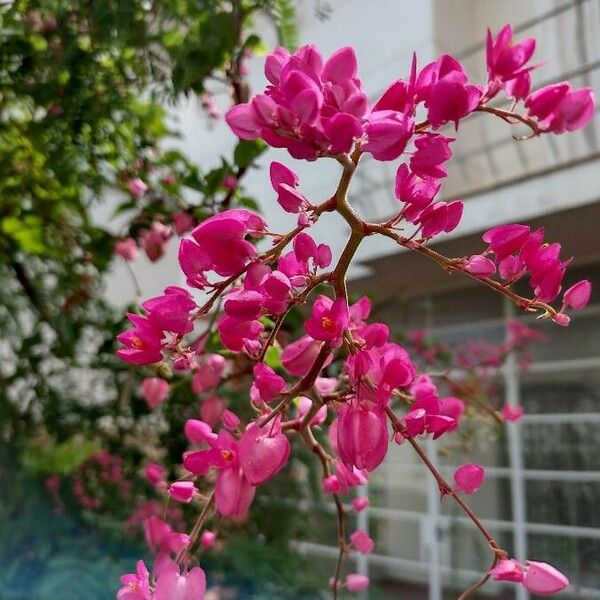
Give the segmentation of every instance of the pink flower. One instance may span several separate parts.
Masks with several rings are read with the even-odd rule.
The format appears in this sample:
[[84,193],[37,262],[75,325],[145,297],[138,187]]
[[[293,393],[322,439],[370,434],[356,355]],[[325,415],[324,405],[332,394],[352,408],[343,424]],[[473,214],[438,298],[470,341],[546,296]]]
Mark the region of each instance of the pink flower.
[[203,354],[199,360],[198,365],[192,379],[192,390],[197,394],[213,389],[219,384],[226,365],[226,361],[224,357],[218,354]]
[[273,160],[270,165],[270,180],[274,190],[277,191],[278,186],[281,184],[285,184],[293,188],[297,187],[299,183],[298,175],[292,170],[281,163]]
[[263,363],[257,363],[254,367],[253,371],[254,377],[254,384],[259,394],[261,400],[268,403],[285,389],[286,383],[282,377],[276,374],[272,368]]
[[169,525],[156,516],[151,516],[144,521],[144,529],[146,540],[152,552],[157,553],[157,552],[176,553],[187,547],[190,542],[190,537],[186,534],[174,532]]
[[226,120],[234,132],[243,139],[254,139],[261,136],[270,146],[286,148],[294,158],[314,160],[317,156],[349,151],[354,139],[360,137],[362,130],[362,121],[368,110],[367,98],[356,75],[356,58],[351,48],[343,48],[337,51],[325,63],[315,46],[304,46],[292,55],[279,48],[267,57],[265,64],[265,75],[272,85],[248,103],[236,106],[227,113]]
[[335,461],[335,475],[337,492],[344,494],[348,492],[350,488],[365,485],[367,482],[367,471],[353,466],[351,469],[346,466],[340,461]]
[[454,480],[458,489],[467,494],[472,494],[479,490],[483,482],[485,474],[485,471],[483,467],[477,464],[469,463],[461,466],[454,472]]
[[368,409],[359,406],[355,407],[343,407],[337,424],[337,446],[340,457],[347,467],[355,466],[359,469],[365,469],[372,472],[383,460],[387,452],[389,440],[387,422],[385,414],[381,408],[376,407]]
[[393,160],[397,158],[401,155],[405,148],[414,131],[414,121],[408,116],[396,111],[389,110],[375,111],[370,116],[365,128],[367,140],[362,146],[363,150],[372,154],[375,159],[384,161]]
[[205,443],[213,444],[217,439],[217,434],[213,433],[211,426],[205,421],[194,419],[188,419],[184,426],[184,432],[191,444],[198,445]]
[[168,242],[172,235],[171,228],[155,220],[152,224],[150,229],[142,231],[141,237],[143,248],[149,260],[156,262],[165,254]]
[[483,278],[489,277],[495,273],[496,267],[492,261],[481,255],[472,255],[465,263],[464,267],[466,271],[476,277]]
[[304,376],[310,369],[320,350],[322,343],[307,335],[305,335],[285,347],[281,355],[281,361],[283,366],[291,375],[300,376]]
[[366,508],[369,504],[369,500],[367,496],[356,497],[352,502],[352,506],[353,508],[356,512],[360,512]]
[[528,38],[517,44],[513,44],[513,34],[511,24],[506,24],[498,34],[495,40],[493,38],[489,28],[487,32],[487,41],[486,56],[488,75],[488,80],[492,86],[496,81],[500,83],[513,80],[522,74],[527,72],[523,70],[535,50],[536,42],[534,38]]
[[218,474],[215,489],[215,503],[217,511],[222,515],[230,517],[235,521],[240,521],[244,519],[255,495],[256,488],[248,481],[240,468],[222,469]]
[[239,454],[242,471],[249,482],[254,485],[258,485],[271,478],[287,464],[290,452],[290,444],[288,439],[281,431],[278,423],[272,423],[260,428],[256,423],[252,423],[248,427],[239,441]]
[[179,211],[174,215],[173,219],[173,223],[176,233],[180,236],[189,231],[193,229],[196,225],[196,220],[187,212],[183,211]]
[[542,595],[552,594],[557,593],[568,587],[569,581],[567,577],[551,565],[543,562],[527,561],[528,566],[523,580],[523,584],[526,589],[532,593]]
[[258,292],[253,290],[239,289],[239,288],[228,293],[224,298],[224,310],[227,315],[235,319],[246,321],[250,321],[259,318],[261,314],[264,301],[264,296]]
[[312,269],[325,268],[331,263],[332,256],[330,247],[325,244],[317,244],[309,234],[301,231],[294,239],[293,245],[294,253],[298,261],[307,267],[312,260]]
[[270,177],[273,188],[278,194],[277,200],[279,204],[286,212],[295,213],[305,210],[310,206],[306,199],[297,189],[299,181],[298,176],[290,169],[281,163],[273,161],[270,167]]
[[221,470],[238,468],[239,463],[238,458],[238,443],[228,431],[221,429],[216,438],[212,435],[206,436],[206,442],[210,445],[210,449],[187,452],[184,454],[183,467],[192,473],[202,476],[206,474],[212,466]]
[[200,248],[194,241],[187,239],[183,239],[180,243],[178,254],[178,260],[181,269],[186,276],[186,284],[191,287],[202,289],[206,286],[208,282],[205,274],[211,267],[211,260],[209,255]]
[[506,95],[516,101],[523,100],[529,96],[531,89],[532,82],[531,81],[531,76],[529,71],[523,71],[518,75],[504,84]]
[[244,238],[248,235],[261,235],[267,225],[260,216],[246,209],[232,209],[216,215],[204,221],[192,231],[192,235],[204,256],[206,256],[211,269],[219,275],[227,277],[241,271],[248,261],[256,256],[256,247]]
[[221,420],[225,428],[231,431],[236,430],[240,425],[240,418],[232,411],[225,409],[221,416]]
[[150,484],[157,487],[162,485],[165,481],[166,469],[160,465],[152,462],[146,465],[144,472],[146,478]]
[[218,396],[212,395],[203,400],[200,407],[200,413],[202,420],[206,421],[209,425],[213,427],[218,423],[225,408],[225,401]]
[[462,201],[454,201],[448,204],[441,202],[437,202],[429,205],[419,216],[414,222],[422,227],[421,234],[423,238],[430,238],[443,232],[449,233],[457,227],[462,217],[463,209],[463,205]]
[[320,295],[313,304],[311,317],[305,322],[304,327],[306,333],[316,340],[325,341],[330,341],[333,346],[340,346],[343,331],[347,328],[349,321],[348,306],[345,298],[339,298],[334,301],[325,296]]
[[357,530],[350,535],[350,540],[352,544],[359,552],[363,554],[367,554],[371,553],[374,547],[374,541],[370,537],[366,531],[362,530]]
[[461,399],[454,397],[448,397],[440,399],[440,410],[441,414],[453,419],[455,424],[448,429],[449,432],[454,431],[458,428],[461,418],[465,410],[465,404]]
[[352,592],[360,592],[366,590],[369,586],[369,578],[364,575],[353,573],[347,575],[345,582],[347,589]]
[[202,600],[206,591],[206,577],[204,571],[199,567],[195,567],[186,572],[181,573],[180,568],[174,561],[169,561],[161,564],[160,569],[156,574],[155,600]]
[[248,321],[235,319],[225,314],[218,322],[217,327],[223,345],[230,350],[237,352],[245,351],[251,354],[255,351],[259,350],[260,344],[258,340],[265,327],[257,320]]
[[142,303],[142,306],[147,313],[150,321],[159,329],[182,335],[190,332],[194,329],[190,314],[192,310],[196,308],[196,304],[187,290],[178,286],[170,286],[164,289],[164,294],[150,299]]
[[543,87],[531,94],[525,101],[525,105],[528,110],[529,115],[536,117],[540,122],[540,126],[546,130],[555,133],[562,133],[566,131],[573,131],[586,125],[593,118],[595,102],[594,95],[590,88],[582,88],[573,90],[568,82],[562,82]]
[[148,189],[148,185],[144,181],[139,178],[133,178],[128,182],[127,187],[129,192],[134,198],[138,199],[142,197]]
[[516,224],[502,225],[489,230],[483,234],[482,238],[484,242],[489,243],[489,250],[495,253],[497,261],[500,261],[522,247],[528,238],[530,230],[528,226]]
[[[308,412],[312,407],[313,401],[305,396],[300,396],[298,400],[298,407],[297,418],[302,419]],[[325,403],[318,411],[311,421],[310,425],[316,426],[320,425],[326,421],[327,415],[327,406]]]
[[124,239],[120,240],[115,243],[115,253],[122,257],[123,259],[128,261],[132,261],[136,259],[138,254],[138,250],[136,241],[133,238],[129,237]]
[[152,409],[156,408],[162,404],[166,398],[169,392],[169,385],[167,381],[157,377],[145,378],[142,383],[141,392],[148,406]]
[[522,407],[518,406],[513,406],[509,404],[504,404],[501,411],[503,420],[506,422],[516,422],[520,421],[522,417],[524,412]]
[[190,503],[193,498],[197,492],[196,488],[192,481],[178,481],[171,484],[168,490],[169,496],[173,499],[183,503]]
[[460,119],[466,116],[476,108],[482,95],[481,89],[477,86],[469,85],[467,76],[462,66],[456,59],[449,55],[443,55],[435,61],[425,66],[419,74],[416,84],[417,88],[418,98],[425,100],[425,105],[428,109],[428,119],[432,126],[436,128],[448,122],[454,122],[457,128]]
[[136,573],[132,573],[121,576],[120,581],[123,587],[120,588],[117,593],[117,600],[151,600],[152,596],[150,590],[149,577],[149,573],[143,561],[139,560],[136,565]]
[[424,178],[411,172],[406,164],[402,163],[397,170],[395,182],[395,194],[398,199],[410,205],[410,209],[415,210],[422,210],[428,206],[438,192],[441,186],[440,182],[433,178]]
[[581,280],[566,290],[563,295],[563,306],[561,310],[562,312],[566,307],[570,307],[577,311],[581,310],[586,307],[589,302],[591,296],[592,286],[591,282],[588,280]]
[[452,153],[449,143],[455,139],[438,134],[429,134],[417,137],[414,142],[416,150],[411,157],[410,162],[410,167],[413,173],[423,178],[432,178],[436,179],[446,177],[447,173],[446,168],[442,165],[452,157]]
[[490,575],[494,581],[505,581],[522,582],[524,578],[524,573],[525,569],[524,566],[514,559],[503,559],[492,569],[490,571]]
[[116,351],[116,355],[121,359],[131,364],[141,365],[155,363],[162,360],[162,345],[163,331],[160,329],[149,319],[140,315],[130,313],[127,318],[133,323],[134,328],[119,334],[116,338],[126,347]]
[[238,186],[238,180],[233,174],[227,174],[223,176],[221,183],[222,187],[229,191],[234,191]]
[[204,549],[210,549],[214,547],[216,540],[217,536],[214,532],[209,530],[202,531],[200,538],[200,543]]

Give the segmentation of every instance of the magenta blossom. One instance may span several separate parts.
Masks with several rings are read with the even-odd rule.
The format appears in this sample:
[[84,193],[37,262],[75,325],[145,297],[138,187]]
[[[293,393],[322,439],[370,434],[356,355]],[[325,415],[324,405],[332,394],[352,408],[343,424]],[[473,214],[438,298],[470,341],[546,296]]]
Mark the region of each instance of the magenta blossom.
[[230,517],[235,521],[240,521],[244,519],[255,495],[256,488],[248,481],[240,468],[223,469],[218,473],[215,489],[215,503],[217,511],[222,515]]
[[166,469],[160,465],[156,463],[151,462],[146,465],[144,472],[146,478],[151,485],[158,487],[162,486],[165,483]]
[[352,501],[352,505],[353,509],[357,512],[360,512],[366,508],[367,508],[369,504],[369,500],[367,496],[361,496],[356,498]]
[[206,591],[206,577],[204,571],[199,567],[194,567],[188,571],[180,572],[180,566],[173,561],[169,560],[161,563],[160,568],[156,574],[157,578],[155,592],[155,600],[202,600]]
[[138,199],[143,197],[149,186],[141,179],[136,177],[128,181],[127,187],[129,192],[134,198]]
[[325,62],[315,46],[304,46],[292,55],[280,47],[267,57],[265,64],[265,75],[272,85],[248,103],[237,105],[228,112],[225,118],[232,130],[242,139],[255,139],[261,136],[270,146],[286,148],[294,158],[313,160],[319,156],[349,151],[355,139],[361,136],[364,121],[368,111],[368,101],[357,75],[357,64],[354,50],[348,47],[339,49]]
[[132,261],[136,259],[138,255],[138,250],[136,241],[133,238],[129,237],[121,240],[118,240],[115,244],[115,253],[122,257],[123,259],[128,261]]
[[375,407],[370,410],[356,405],[356,407],[343,407],[339,419],[337,429],[337,446],[340,457],[346,466],[373,471],[383,460],[387,452],[389,439],[386,415],[382,409]]
[[506,24],[494,39],[489,28],[487,32],[486,57],[488,76],[488,84],[492,96],[504,84],[514,80],[527,73],[526,65],[535,50],[536,42],[534,38],[527,38],[517,44],[513,44],[513,33],[511,24]]
[[215,444],[218,438],[217,434],[213,433],[211,425],[205,421],[194,419],[188,419],[184,426],[184,432],[190,443],[195,445],[199,445],[206,443],[213,445]]
[[247,351],[251,355],[260,348],[259,338],[264,329],[262,323],[256,320],[241,320],[225,315],[218,321],[217,328],[223,345],[227,348],[235,352]]
[[386,110],[373,112],[370,116],[365,128],[367,140],[363,145],[363,149],[367,152],[371,153],[375,159],[384,161],[393,160],[399,157],[405,149],[407,144],[414,132],[414,121],[410,117],[396,111]]
[[554,594],[559,592],[569,586],[569,580],[565,575],[552,566],[543,562],[531,561],[527,561],[528,566],[523,581],[523,585],[529,592],[541,595]]
[[186,534],[176,532],[166,523],[156,516],[151,516],[144,521],[144,529],[146,540],[152,552],[156,553],[160,552],[173,553],[177,553],[188,546],[190,542],[190,537]]
[[149,364],[159,362],[162,358],[162,347],[163,331],[156,326],[149,318],[130,313],[127,318],[134,324],[133,328],[118,335],[117,339],[126,347],[115,352],[118,357],[126,362],[137,365]]
[[425,105],[428,109],[427,117],[432,126],[436,128],[448,122],[454,122],[457,128],[459,120],[471,113],[478,105],[483,92],[480,87],[468,84],[468,78],[461,64],[450,55],[442,55],[440,58],[423,68],[418,77],[417,82],[418,97],[425,99]]
[[281,432],[278,422],[274,424],[268,424],[261,429],[256,423],[250,424],[242,436],[239,443],[239,458],[242,471],[251,484],[258,485],[270,479],[286,465],[289,457],[291,447],[288,438]]
[[116,596],[117,600],[152,600],[149,581],[149,573],[145,564],[141,559],[136,563],[136,573],[124,574],[120,579],[122,586],[118,591]]
[[355,573],[346,575],[345,585],[350,592],[360,592],[366,590],[369,586],[369,579],[367,576]]
[[312,308],[312,315],[305,323],[304,328],[306,333],[316,340],[324,341],[328,341],[334,346],[338,346],[341,344],[343,331],[347,328],[349,321],[348,306],[345,298],[339,298],[334,301],[324,295],[320,295],[315,301]]
[[143,248],[147,256],[152,262],[156,262],[165,254],[168,242],[172,235],[172,231],[171,228],[155,220],[152,224],[150,229],[142,231],[141,238]]
[[226,365],[226,361],[224,357],[218,354],[203,354],[199,360],[196,370],[192,378],[192,390],[197,394],[214,389],[219,383]]
[[522,417],[524,412],[523,408],[519,406],[515,406],[508,404],[504,404],[501,411],[502,417],[505,422],[516,422],[520,421]]
[[189,231],[193,229],[196,225],[196,220],[187,212],[183,211],[179,211],[174,215],[173,219],[173,223],[176,233],[180,236]]
[[214,427],[219,421],[226,406],[225,400],[215,395],[212,395],[202,400],[200,407],[200,415],[202,420],[206,421],[209,425]]
[[164,294],[150,299],[142,303],[142,306],[147,313],[150,320],[156,327],[162,330],[182,335],[188,333],[193,330],[193,325],[190,312],[196,308],[196,304],[193,300],[191,294],[185,289],[178,286],[170,286],[164,289]]
[[525,105],[530,115],[538,119],[541,127],[547,131],[558,133],[577,130],[587,125],[594,115],[595,100],[593,91],[589,88],[572,89],[567,81],[543,87],[531,94],[525,101]]
[[305,335],[285,347],[281,355],[281,361],[283,366],[291,375],[300,376],[304,376],[309,370],[317,356],[322,344],[318,341],[307,335]]
[[169,385],[167,381],[157,377],[152,377],[148,378],[145,378],[141,387],[141,392],[149,408],[154,409],[161,405],[167,397],[169,390]]
[[570,307],[574,310],[578,311],[586,307],[589,302],[591,296],[592,286],[590,280],[583,280],[578,282],[566,290],[563,295],[563,307],[561,313],[566,307]]
[[350,541],[355,548],[362,554],[367,554],[371,553],[374,547],[374,541],[370,537],[366,531],[358,529],[350,535]]
[[485,470],[481,465],[470,463],[469,464],[465,464],[457,468],[454,474],[454,479],[457,489],[467,494],[472,494],[479,490],[483,482],[485,474]]
[[504,559],[499,561],[497,565],[489,571],[493,580],[498,581],[504,581],[523,582],[525,568],[515,559]]
[[256,247],[244,238],[248,235],[255,236],[262,235],[266,225],[264,220],[256,214],[246,209],[233,209],[216,215],[205,220],[192,231],[192,235],[204,256],[206,256],[211,269],[221,276],[230,276],[242,270],[249,260],[256,256]]
[[170,497],[179,502],[186,503],[190,503],[196,494],[197,490],[192,481],[178,481],[171,484],[168,490],[168,493]]
[[200,543],[202,547],[206,549],[210,549],[214,547],[217,537],[215,532],[208,530],[202,532],[200,539]]
[[277,375],[273,369],[263,363],[257,363],[253,369],[254,379],[253,385],[258,393],[258,397],[264,402],[269,402],[272,400],[284,390],[286,386],[286,382],[281,376]]
[[447,176],[447,169],[442,165],[452,157],[452,152],[449,143],[455,139],[438,134],[432,134],[419,136],[414,142],[416,149],[410,160],[410,167],[413,173],[423,178],[428,178],[439,179]]

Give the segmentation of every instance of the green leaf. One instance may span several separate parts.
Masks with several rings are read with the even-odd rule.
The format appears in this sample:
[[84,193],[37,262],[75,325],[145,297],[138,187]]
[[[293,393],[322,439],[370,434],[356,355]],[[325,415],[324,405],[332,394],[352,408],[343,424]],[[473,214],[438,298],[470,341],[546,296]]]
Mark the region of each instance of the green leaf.
[[296,17],[294,3],[292,0],[275,0],[273,12],[275,23],[277,30],[279,44],[286,47],[291,51],[295,51],[298,46],[298,34],[296,24]]
[[282,364],[280,359],[281,355],[281,348],[274,346],[270,346],[265,354],[265,363],[270,367],[275,369],[277,368],[281,368]]
[[234,161],[237,166],[242,168],[250,166],[266,149],[267,145],[261,140],[254,140],[250,141],[246,140],[242,140],[237,145],[234,152]]
[[48,249],[44,242],[42,220],[38,217],[34,215],[28,215],[21,219],[14,217],[7,217],[1,223],[0,227],[1,231],[14,239],[19,245],[24,252],[35,254],[43,254],[47,253]]
[[55,474],[68,475],[100,449],[96,441],[72,438],[62,443],[48,442],[32,442],[25,450],[22,458],[23,466],[36,474]]

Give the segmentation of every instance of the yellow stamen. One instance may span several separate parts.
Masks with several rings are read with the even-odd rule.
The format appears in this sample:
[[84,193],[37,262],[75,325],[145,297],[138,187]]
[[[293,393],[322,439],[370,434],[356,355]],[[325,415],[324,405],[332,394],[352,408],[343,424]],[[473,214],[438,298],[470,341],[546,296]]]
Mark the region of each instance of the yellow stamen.
[[330,317],[324,316],[321,320],[321,324],[323,328],[324,329],[328,331],[332,329],[334,324],[332,319]]

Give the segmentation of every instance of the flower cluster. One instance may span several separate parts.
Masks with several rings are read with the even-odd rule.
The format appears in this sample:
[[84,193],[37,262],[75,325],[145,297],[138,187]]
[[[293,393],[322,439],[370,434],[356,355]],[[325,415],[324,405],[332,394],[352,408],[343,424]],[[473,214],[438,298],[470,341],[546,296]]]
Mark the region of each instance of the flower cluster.
[[[291,168],[273,161],[268,175],[282,210],[297,215],[296,226],[285,234],[273,232],[262,217],[248,209],[232,209],[203,220],[180,244],[178,260],[188,286],[208,295],[200,305],[186,288],[171,286],[162,295],[142,303],[145,314],[129,314],[133,328],[119,335],[119,358],[138,366],[170,360],[175,370],[188,375],[192,391],[201,398],[200,418],[187,419],[184,430],[190,448],[182,455],[183,478],[167,483],[165,468],[149,463],[145,476],[158,491],[183,504],[204,504],[198,521],[189,535],[177,533],[155,515],[145,521],[147,542],[159,558],[153,587],[143,564],[134,575],[125,576],[119,598],[166,598],[164,590],[178,589],[178,598],[202,598],[205,582],[198,567],[181,573],[196,542],[211,549],[215,537],[202,527],[214,508],[219,518],[245,520],[258,488],[285,468],[293,457],[291,439],[296,438],[321,460],[323,491],[334,496],[337,507],[341,558],[347,551],[371,552],[375,543],[364,530],[354,531],[346,542],[341,495],[364,483],[386,457],[391,440],[412,447],[438,481],[441,494],[453,497],[484,534],[500,561],[491,573],[494,578],[521,582],[532,591],[553,592],[563,588],[567,578],[542,563],[530,562],[528,568],[509,560],[459,494],[474,494],[484,482],[483,466],[464,464],[454,473],[455,487],[446,482],[420,446],[422,435],[436,439],[456,432],[466,411],[466,400],[443,394],[433,376],[417,366],[405,348],[394,341],[386,323],[369,322],[371,303],[367,297],[349,303],[345,276],[357,249],[366,236],[382,235],[437,262],[443,268],[475,277],[527,310],[536,311],[562,325],[568,324],[565,309],[581,310],[590,299],[590,282],[581,281],[564,292],[560,312],[548,305],[558,297],[569,261],[560,260],[560,245],[543,243],[543,233],[522,225],[502,225],[483,234],[488,247],[481,255],[448,259],[426,246],[429,239],[458,227],[463,213],[463,203],[437,201],[454,140],[438,130],[448,123],[459,129],[460,121],[475,111],[488,112],[510,123],[527,123],[535,135],[577,129],[589,121],[594,97],[589,89],[573,90],[566,83],[532,93],[529,62],[535,46],[533,39],[514,44],[508,25],[495,38],[489,33],[487,54],[488,80],[484,85],[472,83],[461,63],[447,54],[418,70],[415,57],[409,78],[396,80],[372,106],[361,87],[354,50],[343,47],[325,61],[314,46],[304,46],[292,55],[280,47],[266,58],[265,75],[270,83],[264,92],[227,112],[226,123],[244,140],[262,138],[269,146],[287,148],[292,157],[310,160],[333,156],[343,168],[337,190],[323,203],[315,204],[299,191],[299,178]],[[381,161],[395,160],[405,153],[410,157],[398,166],[394,190],[402,208],[385,223],[363,222],[349,203],[346,193],[363,152]],[[327,244],[317,242],[308,231],[324,212],[337,212],[351,229],[347,244],[331,269],[332,253]],[[227,408],[226,401],[218,395],[220,386],[240,367],[250,379],[247,396],[255,417],[245,420]],[[155,377],[146,379],[141,391],[149,406],[157,410],[168,394],[168,381]],[[281,335],[291,308],[308,304],[300,338]],[[331,584],[336,599],[339,587],[358,592],[368,586],[368,579],[355,573],[340,580],[341,561]],[[487,102],[502,91],[516,101],[524,99],[527,115],[490,108]],[[531,334],[515,325],[514,339],[487,360],[492,365]],[[527,274],[534,297],[524,299],[509,286]],[[517,407],[505,407],[504,420],[516,420]],[[409,238],[400,233],[402,220],[415,229]],[[353,510],[365,510],[367,497],[354,499]],[[415,122],[418,108],[427,116],[423,122]],[[273,241],[271,248],[259,246],[269,236]],[[208,321],[208,327],[199,333],[197,326]]]
[[[471,256],[465,263],[465,270],[474,276],[486,278],[492,276],[496,271],[504,286],[511,285],[525,275],[529,275],[529,284],[533,291],[534,296],[531,301],[522,303],[522,307],[527,309],[529,304],[537,302],[548,303],[554,301],[560,293],[566,270],[572,259],[564,261],[560,259],[561,244],[557,243],[544,243],[544,230],[541,228],[532,233],[527,225],[512,224],[498,226],[484,233],[481,239],[488,244],[487,250],[482,254]],[[563,312],[567,307],[577,311],[586,307],[591,295],[591,283],[587,280],[581,280],[564,292],[561,310],[552,315],[553,322],[566,327],[571,319]]]

